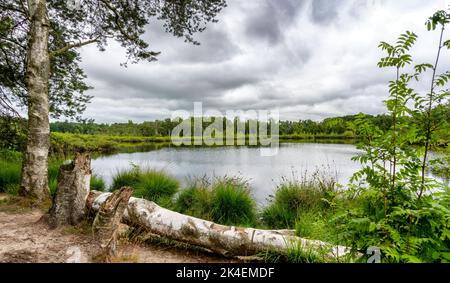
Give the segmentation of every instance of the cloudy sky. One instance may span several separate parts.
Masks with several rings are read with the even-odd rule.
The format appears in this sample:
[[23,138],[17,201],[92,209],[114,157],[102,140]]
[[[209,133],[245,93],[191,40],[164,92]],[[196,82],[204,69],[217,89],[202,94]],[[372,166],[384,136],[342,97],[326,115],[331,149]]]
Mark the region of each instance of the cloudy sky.
[[[252,1],[228,0],[228,7],[219,15],[219,23],[210,25],[206,31],[195,37],[202,45],[193,46],[164,32],[160,23],[156,21],[151,23],[145,36],[154,51],[161,51],[159,61],[119,67],[125,59],[124,50],[112,42],[102,54],[93,46],[82,48],[83,65],[89,84],[95,88],[88,93],[95,96],[84,114],[84,118],[92,118],[99,122],[143,121],[171,117],[172,111],[181,110],[193,111],[193,102],[203,102],[204,108],[217,110],[280,109],[281,119],[311,119],[318,120],[328,117],[362,112],[376,114],[385,112],[382,101],[386,97],[387,89],[386,84],[395,74],[391,71],[378,69],[376,63],[383,53],[376,47],[381,40],[392,42],[401,33],[407,30],[415,31],[420,37],[414,48],[415,63],[433,62],[436,50],[439,32],[427,32],[424,23],[434,11],[448,7],[450,0],[256,0]],[[450,70],[450,57],[448,53],[441,60],[441,70]],[[429,83],[426,81],[416,87],[420,90],[425,90]]]

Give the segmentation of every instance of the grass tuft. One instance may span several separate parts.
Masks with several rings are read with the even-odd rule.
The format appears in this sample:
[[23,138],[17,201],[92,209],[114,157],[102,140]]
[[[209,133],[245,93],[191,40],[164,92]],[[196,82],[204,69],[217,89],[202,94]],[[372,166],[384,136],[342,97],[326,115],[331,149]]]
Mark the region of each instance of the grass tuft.
[[153,201],[165,207],[171,207],[172,203],[171,198],[177,193],[179,186],[179,181],[162,171],[147,169],[142,169],[134,165],[132,169],[118,172],[113,178],[113,182],[111,190],[116,190],[126,186],[132,187],[134,190],[134,196]]
[[1,160],[0,163],[0,192],[16,192],[16,188],[20,183],[21,170],[21,166],[20,162],[13,162],[5,160]]
[[332,209],[337,193],[337,186],[335,180],[328,174],[324,174],[317,170],[309,177],[306,171],[301,179],[293,178],[290,180],[283,178],[283,182],[278,186],[276,193],[268,207],[264,209],[262,216],[264,223],[270,227],[279,228],[295,228],[298,219],[303,218],[303,214],[326,212]]
[[125,186],[127,186],[135,188],[139,181],[140,177],[140,171],[139,167],[135,166],[130,170],[118,171],[113,178],[112,186],[111,187],[111,191],[119,190],[121,188]]
[[256,223],[256,205],[250,193],[248,183],[239,178],[225,178],[217,181],[212,188],[212,202],[211,215],[213,220],[226,225],[233,225],[240,224],[244,226],[250,226]]
[[95,174],[94,173],[91,177],[90,184],[90,188],[91,190],[100,191],[105,191],[106,187],[104,179],[102,177]]
[[135,196],[144,198],[148,200],[158,202],[158,200],[163,198],[172,197],[178,190],[179,186],[179,182],[175,179],[165,173],[161,171],[149,170],[141,171],[139,175],[139,181],[136,185],[134,194]]
[[194,180],[186,189],[181,192],[176,201],[175,207],[179,212],[225,225],[246,226],[250,226],[256,224],[256,205],[251,195],[247,182],[238,177],[222,177],[211,182],[205,178]]

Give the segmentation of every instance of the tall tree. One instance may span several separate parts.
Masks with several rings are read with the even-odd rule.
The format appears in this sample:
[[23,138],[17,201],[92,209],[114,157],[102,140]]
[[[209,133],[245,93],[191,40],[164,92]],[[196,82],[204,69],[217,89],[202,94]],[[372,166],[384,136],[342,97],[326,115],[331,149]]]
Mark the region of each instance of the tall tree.
[[154,17],[164,22],[166,31],[191,43],[198,44],[193,35],[204,30],[208,22],[216,22],[216,16],[226,5],[225,0],[46,0],[1,0],[0,7],[0,90],[2,102],[14,102],[28,107],[28,137],[23,164],[21,187],[22,194],[41,200],[48,197],[47,170],[49,142],[49,113],[56,115],[73,116],[83,110],[90,97],[84,93],[89,88],[82,80],[86,77],[78,64],[81,58],[77,48],[90,44],[95,44],[103,52],[109,40],[116,40],[126,51],[127,57],[124,65],[130,62],[135,63],[141,60],[154,61],[159,53],[149,50],[149,44],[142,39],[150,19]]

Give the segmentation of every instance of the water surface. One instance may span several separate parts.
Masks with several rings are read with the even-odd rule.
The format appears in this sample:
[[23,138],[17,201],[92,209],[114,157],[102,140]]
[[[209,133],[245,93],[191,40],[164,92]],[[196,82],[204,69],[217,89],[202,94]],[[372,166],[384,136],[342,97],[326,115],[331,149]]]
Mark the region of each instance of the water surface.
[[131,168],[133,164],[145,167],[164,170],[178,179],[184,186],[189,178],[206,176],[210,177],[227,175],[232,176],[238,175],[248,180],[251,186],[253,195],[259,204],[265,204],[268,196],[273,195],[277,186],[283,177],[291,178],[294,173],[297,177],[305,172],[310,175],[317,168],[335,176],[341,184],[346,184],[349,179],[361,166],[350,159],[359,152],[354,145],[344,144],[300,143],[282,143],[277,154],[269,157],[261,156],[259,147],[203,147],[199,148],[185,147],[180,148],[174,147],[169,147],[146,152],[122,153],[97,158],[92,161],[92,166],[94,173],[103,176],[108,187],[112,182],[112,177],[117,171]]

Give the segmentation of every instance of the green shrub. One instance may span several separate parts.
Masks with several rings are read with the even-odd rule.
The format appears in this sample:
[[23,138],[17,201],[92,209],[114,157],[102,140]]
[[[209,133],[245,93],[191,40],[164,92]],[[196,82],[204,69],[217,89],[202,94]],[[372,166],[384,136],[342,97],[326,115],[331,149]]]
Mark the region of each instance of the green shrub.
[[338,237],[335,226],[332,223],[333,213],[303,212],[298,215],[295,226],[296,235],[303,238],[307,238],[312,239],[325,241],[331,243],[338,243]]

